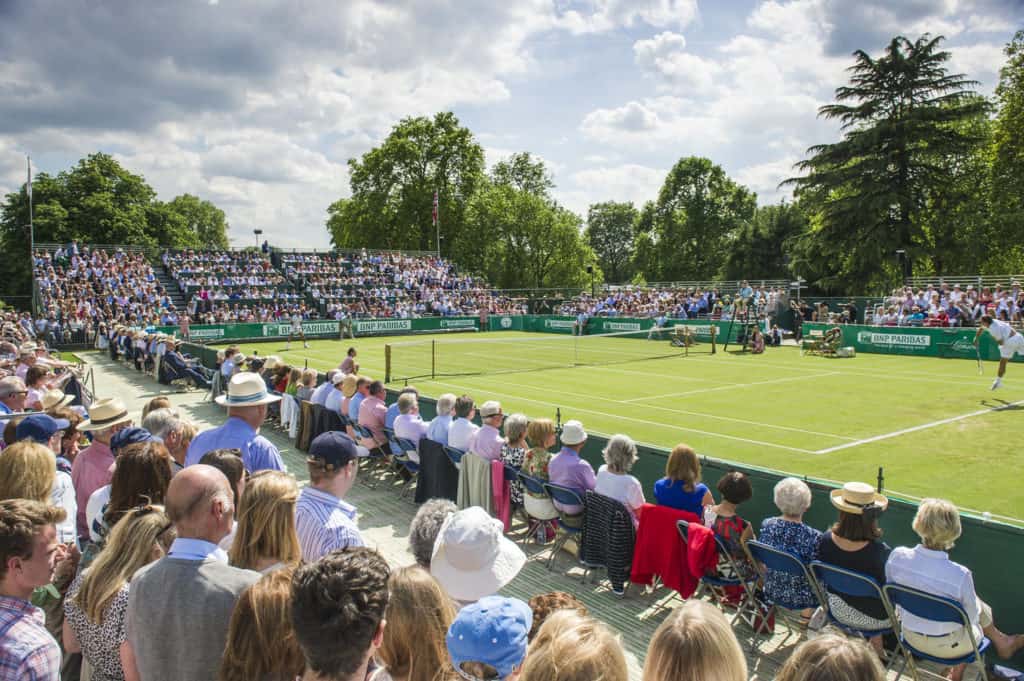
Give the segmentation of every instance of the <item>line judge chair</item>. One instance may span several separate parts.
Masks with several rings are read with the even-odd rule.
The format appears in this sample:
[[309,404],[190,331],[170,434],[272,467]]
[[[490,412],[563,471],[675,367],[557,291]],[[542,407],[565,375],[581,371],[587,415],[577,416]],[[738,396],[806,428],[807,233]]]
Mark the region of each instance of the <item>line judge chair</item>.
[[[985,680],[986,676],[985,664],[983,655],[990,646],[990,640],[983,635],[978,638],[967,614],[959,602],[898,584],[888,583],[882,589],[894,607],[895,620],[899,642],[905,652],[905,656],[910,662],[914,679],[918,678],[917,668],[913,661],[913,656],[943,665],[953,666],[961,664],[976,665],[979,679]],[[900,609],[920,618],[936,622],[951,623],[966,628],[971,646],[965,649],[963,655],[951,658],[939,657],[921,651],[906,640],[900,615]]]

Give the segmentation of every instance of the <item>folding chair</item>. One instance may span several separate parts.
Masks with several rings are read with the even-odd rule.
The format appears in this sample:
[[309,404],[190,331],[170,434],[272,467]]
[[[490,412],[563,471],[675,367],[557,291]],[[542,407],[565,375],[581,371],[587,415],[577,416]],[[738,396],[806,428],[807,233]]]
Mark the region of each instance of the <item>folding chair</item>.
[[[748,540],[746,546],[752,558],[769,570],[805,579],[810,586],[816,601],[820,604],[822,599],[816,581],[804,563],[796,555],[755,540]],[[787,633],[782,644],[795,632],[798,637],[807,633],[807,621],[800,612],[807,606],[770,599],[766,593],[760,593],[759,600],[768,607],[763,622],[767,622],[767,615],[775,614],[786,623]],[[763,627],[754,630],[754,646],[756,650]]]
[[559,513],[552,503],[550,496],[544,488],[543,480],[532,477],[520,470],[517,475],[524,488],[523,511],[526,515],[527,529],[521,540],[523,544],[540,531],[544,532],[544,539],[542,543],[546,543],[548,529],[554,522],[556,529]]
[[[552,500],[564,505],[573,505],[584,509],[585,503],[583,498],[575,489],[547,482],[542,483],[544,490]],[[559,536],[557,536],[548,561],[547,568],[551,570],[555,559],[558,553],[564,546],[570,538],[576,537],[582,533],[582,516],[580,527],[574,527],[563,521],[564,513],[560,512],[558,518],[558,526]]]
[[[820,600],[830,622],[845,632],[868,639],[895,631],[893,623],[895,619],[891,603],[876,580],[868,575],[820,561],[812,561],[810,565],[811,572],[818,584]],[[882,603],[890,622],[890,626],[878,629],[866,629],[851,622],[842,620],[836,616],[829,604],[829,592],[839,596],[858,597],[876,599]],[[887,656],[886,671],[891,667],[897,656],[895,652],[904,653],[901,648]]]
[[[733,625],[742,618],[756,631],[765,625],[757,625],[757,619],[759,612],[759,601],[756,592],[757,577],[746,579],[732,556],[716,534],[714,538],[718,560],[718,568],[715,573],[701,576],[698,590],[693,597],[698,597],[706,589],[712,602],[723,611],[736,608],[731,620]],[[684,543],[689,544],[689,521],[677,520],[677,529]],[[738,588],[742,594],[738,604],[730,592],[735,593]],[[728,574],[722,574],[722,566]],[[761,617],[765,622],[768,617]],[[749,619],[745,618],[749,611]]]
[[[357,440],[362,439],[375,441],[373,433],[367,428],[355,422],[348,423],[353,429],[357,436]],[[381,468],[380,463],[386,460],[379,448],[369,448],[369,455],[367,463],[371,465],[375,468]],[[371,489],[376,489],[376,483],[371,483],[368,475],[361,476],[360,481],[367,487]],[[369,474],[370,470],[366,470],[367,474]]]
[[400,498],[404,498],[408,495],[409,491],[415,488],[415,484],[419,473],[419,464],[411,459],[409,452],[417,452],[418,448],[417,443],[407,439],[394,437],[392,441],[392,451],[394,451],[394,447],[398,446],[398,453],[393,454],[395,461],[404,469],[409,473],[409,477],[403,484],[403,488]]
[[466,451],[446,445],[443,445],[445,453],[456,469],[460,469],[461,460]]
[[[913,677],[917,679],[917,668],[913,661],[913,656],[952,667],[961,664],[976,664],[978,669],[978,678],[983,680],[987,677],[983,653],[990,647],[991,641],[982,634],[980,641],[976,637],[968,616],[959,602],[948,598],[931,594],[898,584],[888,583],[882,587],[885,594],[893,606],[899,642],[905,652],[905,657],[910,661]],[[938,657],[924,652],[909,643],[905,638],[903,622],[900,617],[900,610],[930,621],[951,623],[964,627],[968,633],[971,646],[962,656],[951,658]]]

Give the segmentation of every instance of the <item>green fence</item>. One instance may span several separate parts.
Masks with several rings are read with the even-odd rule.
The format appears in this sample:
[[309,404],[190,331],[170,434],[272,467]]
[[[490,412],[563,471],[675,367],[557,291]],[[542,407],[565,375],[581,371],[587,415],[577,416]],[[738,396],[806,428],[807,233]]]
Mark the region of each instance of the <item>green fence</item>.
[[[976,355],[973,340],[976,332],[975,328],[895,327],[851,325],[842,325],[842,346],[855,348],[857,352],[969,359],[975,359]],[[979,353],[983,360],[999,360],[999,346],[984,332],[979,343]],[[803,335],[811,337],[819,336],[832,325],[818,323],[803,323]],[[1023,361],[1018,355],[1013,361]]]
[[[479,319],[472,317],[432,317],[412,319],[380,319],[352,320],[351,325],[356,336],[362,336],[479,330]],[[225,341],[266,339],[287,337],[291,331],[291,324],[288,320],[280,322],[235,324],[194,325],[190,326],[190,340],[201,343],[220,343]],[[310,338],[340,338],[342,323],[336,320],[314,320],[302,322],[303,333]],[[173,335],[179,331],[178,326],[164,326],[156,330]]]
[[[519,331],[566,334],[573,334],[576,327],[576,318],[568,316],[544,315],[501,316],[497,315],[489,318],[488,328],[492,331],[514,330]],[[688,326],[698,340],[709,340],[711,336],[711,327],[716,327],[717,342],[722,343],[731,326],[730,342],[736,342],[743,324],[738,321],[734,324],[729,321],[698,319],[676,320],[670,318],[667,322],[667,328],[677,325]],[[604,317],[595,317],[588,320],[585,330],[586,335],[602,334],[635,331],[647,331],[655,324],[652,318]]]

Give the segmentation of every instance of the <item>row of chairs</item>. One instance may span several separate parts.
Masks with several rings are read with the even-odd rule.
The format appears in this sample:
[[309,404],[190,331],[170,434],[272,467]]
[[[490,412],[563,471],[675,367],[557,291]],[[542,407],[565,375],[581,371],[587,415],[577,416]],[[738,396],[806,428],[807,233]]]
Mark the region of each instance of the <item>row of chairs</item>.
[[[886,670],[890,669],[899,657],[903,660],[898,676],[909,666],[914,679],[919,676],[915,658],[947,666],[965,664],[978,666],[979,678],[985,679],[984,653],[990,646],[989,638],[982,636],[976,639],[967,614],[959,603],[953,600],[894,583],[880,584],[870,576],[821,561],[812,561],[808,566],[795,555],[752,539],[745,544],[751,557],[767,569],[802,578],[808,582],[830,623],[847,633],[867,639],[892,634],[897,640],[897,649],[888,656]],[[720,559],[728,567],[729,577],[718,574],[703,576],[700,588],[707,592],[711,601],[722,607],[730,607],[730,595],[741,589],[742,594],[733,616],[733,623],[742,618],[752,625],[754,632],[753,649],[758,650],[763,635],[767,633],[773,615],[786,622],[787,638],[794,633],[806,634],[807,623],[800,613],[800,605],[770,600],[758,588],[758,578],[744,578],[737,564],[717,535],[715,540]],[[957,658],[942,658],[926,653],[908,642],[903,633],[899,616],[900,609],[926,620],[962,626],[969,632],[970,648]],[[886,612],[891,626],[880,629],[866,629],[838,616],[829,605],[829,594],[851,598],[867,598],[879,600]],[[677,526],[681,541],[688,541],[689,523],[679,520]]]

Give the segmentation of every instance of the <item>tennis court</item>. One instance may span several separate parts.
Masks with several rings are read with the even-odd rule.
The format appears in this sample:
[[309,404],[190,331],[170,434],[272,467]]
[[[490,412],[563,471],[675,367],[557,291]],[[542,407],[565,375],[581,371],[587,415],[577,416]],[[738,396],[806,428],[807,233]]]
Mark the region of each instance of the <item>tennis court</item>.
[[[989,391],[996,364],[987,362],[980,377],[974,361],[861,354],[851,360],[802,356],[796,347],[769,348],[763,356],[720,351],[712,355],[700,344],[686,356],[666,340],[585,338],[580,341],[550,334],[499,332],[415,337],[378,337],[344,341],[312,341],[309,350],[296,343],[289,352],[282,341],[241,345],[245,354],[277,355],[287,362],[327,370],[337,366],[349,345],[357,347],[363,374],[385,378],[385,344],[391,344],[391,376],[422,376],[409,381],[431,398],[446,392],[500,400],[506,413],[521,411],[532,417],[579,418],[589,430],[609,434],[623,431],[639,442],[666,447],[685,441],[705,455],[826,479],[875,481],[880,466],[884,467],[886,489],[910,496],[945,496],[966,508],[1012,518],[1024,518],[1024,490],[1017,482],[1024,454],[1019,444],[1024,433],[1024,366],[1011,364],[1002,390]],[[392,388],[407,382],[392,379]],[[578,360],[588,365],[571,367]]]

